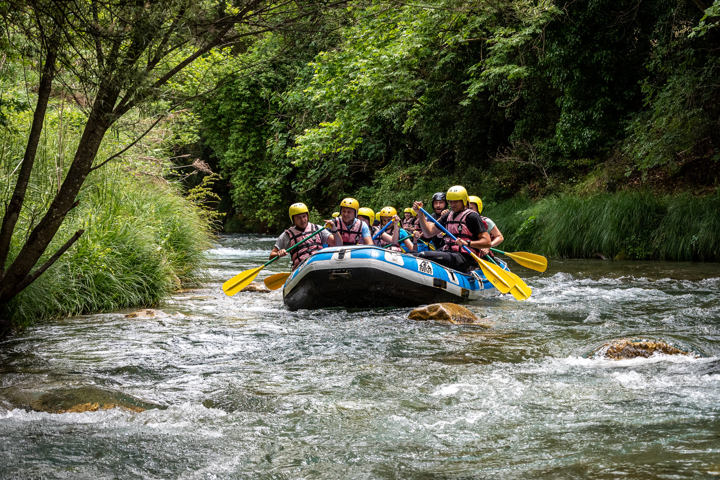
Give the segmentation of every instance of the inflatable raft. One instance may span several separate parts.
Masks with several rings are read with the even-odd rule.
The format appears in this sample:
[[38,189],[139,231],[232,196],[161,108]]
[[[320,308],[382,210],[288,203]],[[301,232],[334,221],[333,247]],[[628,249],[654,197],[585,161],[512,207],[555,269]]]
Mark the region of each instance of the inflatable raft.
[[338,306],[364,308],[378,306],[390,306],[407,307],[439,302],[463,302],[500,294],[479,270],[468,273],[459,272],[429,260],[372,246],[343,246],[326,248],[312,255],[292,273],[283,286],[283,299],[286,306],[291,310]]

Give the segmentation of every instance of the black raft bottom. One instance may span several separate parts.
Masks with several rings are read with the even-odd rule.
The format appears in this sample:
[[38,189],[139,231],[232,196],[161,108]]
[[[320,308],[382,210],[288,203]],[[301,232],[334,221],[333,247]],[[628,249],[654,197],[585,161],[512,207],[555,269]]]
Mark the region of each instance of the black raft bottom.
[[420,285],[408,279],[371,268],[353,268],[351,269],[330,269],[308,272],[300,282],[284,298],[284,303],[290,310],[335,307],[365,308],[370,307],[409,307],[438,302],[460,302],[468,300],[447,292],[443,287],[444,281],[438,286]]

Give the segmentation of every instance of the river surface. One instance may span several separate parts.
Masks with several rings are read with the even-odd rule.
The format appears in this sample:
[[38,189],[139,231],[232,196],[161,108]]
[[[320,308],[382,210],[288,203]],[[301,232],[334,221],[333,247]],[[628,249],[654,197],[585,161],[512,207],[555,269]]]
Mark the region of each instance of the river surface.
[[[720,478],[720,265],[652,262],[553,261],[545,274],[514,268],[534,290],[531,300],[521,303],[508,296],[468,306],[494,325],[491,329],[407,320],[408,309],[288,311],[283,307],[281,291],[225,296],[220,287],[225,279],[264,262],[274,239],[254,236],[227,236],[209,253],[208,281],[202,288],[177,294],[159,307],[153,317],[126,318],[128,311],[76,317],[37,326],[0,344],[0,478],[97,479],[112,478],[247,479],[616,478]],[[625,337],[663,340],[694,354],[619,360],[602,359],[592,353],[608,341]],[[51,413],[94,402],[146,408],[139,412],[121,408],[75,413]],[[282,259],[262,271],[258,278],[288,269],[288,260]]]

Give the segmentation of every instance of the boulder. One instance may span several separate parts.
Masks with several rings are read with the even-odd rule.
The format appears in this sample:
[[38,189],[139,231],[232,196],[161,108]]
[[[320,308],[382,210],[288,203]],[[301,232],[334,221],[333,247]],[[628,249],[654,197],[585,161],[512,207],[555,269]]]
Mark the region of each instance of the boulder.
[[257,282],[252,282],[242,290],[240,291],[245,292],[268,293],[272,291],[265,287],[263,283]]
[[409,319],[418,320],[432,320],[448,322],[454,324],[472,324],[490,328],[490,324],[481,320],[472,312],[466,308],[453,303],[436,303],[414,309],[408,316]]
[[681,350],[663,341],[631,339],[618,339],[605,344],[593,352],[593,356],[617,360],[629,359],[641,357],[646,358],[651,356],[657,353],[669,355],[694,355],[689,352]]

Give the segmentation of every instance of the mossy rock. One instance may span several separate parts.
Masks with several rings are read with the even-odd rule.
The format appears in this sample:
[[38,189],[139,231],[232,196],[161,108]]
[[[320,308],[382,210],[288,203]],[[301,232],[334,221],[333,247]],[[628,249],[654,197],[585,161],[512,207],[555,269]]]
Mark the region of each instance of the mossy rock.
[[77,404],[68,409],[58,411],[57,413],[81,413],[90,411],[93,412],[101,410],[107,410],[115,408],[119,408],[139,413],[145,411],[145,408],[131,405],[120,405],[111,403],[107,404],[102,404],[95,402],[89,403]]
[[607,343],[597,349],[593,353],[593,357],[598,357],[616,360],[620,360],[636,358],[647,358],[657,353],[668,355],[694,355],[692,353],[682,350],[663,341],[630,339],[619,339]]
[[91,386],[84,386],[80,387],[56,388],[45,391],[24,389],[9,389],[4,392],[5,397],[13,407],[52,413],[62,413],[94,411],[118,408],[136,412],[141,412],[147,409],[163,408],[159,405],[144,401],[119,391]]
[[457,324],[471,324],[491,328],[490,324],[480,319],[472,312],[466,308],[453,303],[437,303],[413,309],[408,316],[409,319],[425,321],[426,320],[432,320]]

